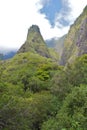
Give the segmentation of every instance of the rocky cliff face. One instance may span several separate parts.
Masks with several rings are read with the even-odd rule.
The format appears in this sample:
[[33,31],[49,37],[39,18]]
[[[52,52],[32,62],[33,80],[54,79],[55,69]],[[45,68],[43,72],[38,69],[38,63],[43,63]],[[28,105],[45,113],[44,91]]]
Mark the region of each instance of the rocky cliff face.
[[86,54],[87,52],[87,6],[86,6],[83,12],[77,19],[73,25],[71,27],[69,32],[66,37],[63,51],[61,56],[60,63],[60,64],[64,65],[68,62],[70,62],[70,63],[74,61],[76,58],[77,57],[83,55],[81,54]]
[[30,51],[30,52],[37,53],[45,57],[50,57],[50,55],[47,47],[46,44],[43,39],[42,35],[41,35],[39,27],[36,25],[32,25],[29,29],[28,31],[27,38],[25,42],[18,51],[18,53],[22,53]]

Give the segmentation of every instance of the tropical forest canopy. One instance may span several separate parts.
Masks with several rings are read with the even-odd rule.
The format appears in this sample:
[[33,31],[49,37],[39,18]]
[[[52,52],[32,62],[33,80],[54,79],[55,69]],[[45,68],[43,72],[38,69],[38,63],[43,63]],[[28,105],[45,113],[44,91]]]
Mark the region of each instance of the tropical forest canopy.
[[87,6],[83,12],[80,16],[71,27],[69,32],[65,39],[61,40],[64,45],[62,43],[62,51],[57,51],[60,49],[56,49],[59,45],[59,40],[57,46],[57,42],[54,48],[48,48],[40,33],[38,26],[34,25],[28,30],[27,38],[25,42],[14,57],[10,59],[6,60],[0,60],[0,130],[87,130],[87,53]]

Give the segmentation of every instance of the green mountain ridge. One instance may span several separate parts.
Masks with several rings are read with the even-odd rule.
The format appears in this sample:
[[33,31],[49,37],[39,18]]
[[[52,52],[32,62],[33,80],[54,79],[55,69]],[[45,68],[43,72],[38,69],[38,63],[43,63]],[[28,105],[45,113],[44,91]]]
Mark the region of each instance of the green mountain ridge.
[[74,61],[76,58],[77,57],[87,53],[87,5],[83,11],[83,13],[79,16],[75,22],[71,27],[69,31],[65,40],[63,52],[61,56],[60,64],[64,65],[68,62],[70,63]]

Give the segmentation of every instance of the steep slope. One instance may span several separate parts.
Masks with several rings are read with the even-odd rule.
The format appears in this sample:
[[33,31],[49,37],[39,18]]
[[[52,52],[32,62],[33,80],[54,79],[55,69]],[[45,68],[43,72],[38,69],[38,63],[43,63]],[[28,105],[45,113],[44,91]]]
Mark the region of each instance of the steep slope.
[[60,37],[56,42],[54,49],[56,50],[57,53],[58,51],[59,57],[61,55],[64,47],[64,44],[66,36],[65,34],[64,36]]
[[50,57],[50,55],[45,42],[43,39],[43,37],[41,35],[39,27],[36,25],[32,25],[29,29],[28,31],[27,38],[25,42],[21,47],[18,52],[19,53],[29,52],[27,51],[40,54],[42,56],[46,57]]
[[66,38],[65,41],[63,52],[61,56],[60,64],[64,65],[68,62],[70,62],[70,63],[74,61],[76,58],[77,57],[87,53],[87,5],[83,11],[83,13],[79,16],[75,22],[71,27],[69,33],[68,33]]
[[49,49],[50,54],[52,59],[54,59],[56,62],[57,60],[59,64],[59,60],[62,53],[64,47],[64,43],[66,36],[65,34],[64,36],[63,36],[59,38],[54,38],[46,40],[46,43]]
[[60,55],[61,55],[64,45],[64,40],[65,42],[66,35],[63,36],[59,38],[54,38],[46,40],[46,43],[49,48],[54,48],[56,52]]

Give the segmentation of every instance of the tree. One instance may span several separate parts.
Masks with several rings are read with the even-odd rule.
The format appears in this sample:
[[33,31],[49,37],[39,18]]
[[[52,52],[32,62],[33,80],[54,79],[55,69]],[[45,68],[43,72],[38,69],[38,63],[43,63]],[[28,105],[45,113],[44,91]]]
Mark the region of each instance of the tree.
[[82,85],[79,87],[75,87],[71,93],[67,96],[62,107],[58,113],[57,118],[58,123],[59,121],[58,127],[59,129],[66,128],[68,130],[75,130],[73,129],[80,130],[86,130],[87,128],[87,115],[86,117],[87,113],[87,85]]

